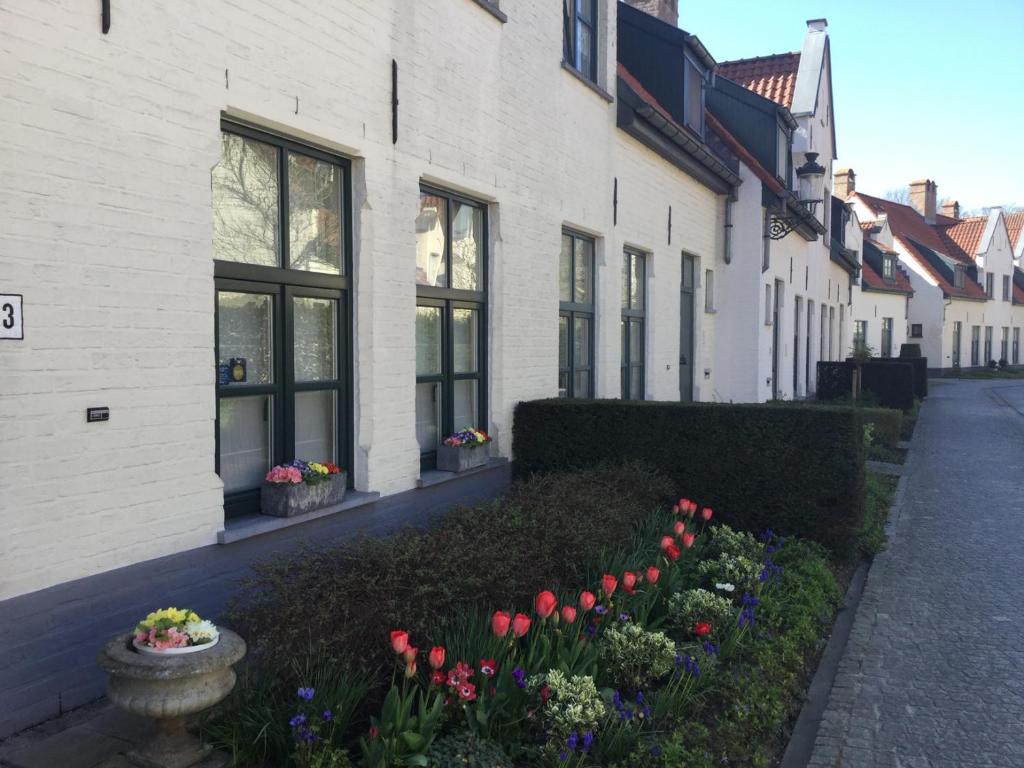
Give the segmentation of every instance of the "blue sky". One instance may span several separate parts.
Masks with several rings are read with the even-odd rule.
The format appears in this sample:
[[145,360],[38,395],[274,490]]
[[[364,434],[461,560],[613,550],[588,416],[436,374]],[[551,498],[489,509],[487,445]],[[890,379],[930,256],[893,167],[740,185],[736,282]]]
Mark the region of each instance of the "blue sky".
[[854,167],[858,189],[878,195],[921,177],[937,181],[939,198],[957,198],[966,209],[1002,204],[1024,205],[1024,0],[853,0],[680,0],[680,27],[698,36],[714,57],[720,61],[801,49],[807,19],[825,17],[829,22],[839,166]]

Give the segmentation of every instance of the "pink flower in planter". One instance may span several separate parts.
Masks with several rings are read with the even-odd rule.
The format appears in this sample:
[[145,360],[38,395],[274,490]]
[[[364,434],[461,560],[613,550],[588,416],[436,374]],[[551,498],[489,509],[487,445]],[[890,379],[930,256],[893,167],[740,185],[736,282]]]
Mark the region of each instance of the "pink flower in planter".
[[303,482],[302,474],[296,467],[288,466],[276,466],[268,472],[265,478],[266,482],[277,484],[299,484]]

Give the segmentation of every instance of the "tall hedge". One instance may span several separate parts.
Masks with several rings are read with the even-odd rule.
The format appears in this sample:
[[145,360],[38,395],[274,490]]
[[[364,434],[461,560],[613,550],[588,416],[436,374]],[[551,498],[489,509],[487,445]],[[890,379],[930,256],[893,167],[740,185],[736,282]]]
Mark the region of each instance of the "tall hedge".
[[680,493],[710,507],[729,525],[755,532],[768,528],[816,540],[841,559],[855,554],[863,515],[864,487],[863,423],[856,409],[830,406],[693,404],[555,399],[519,403],[514,422],[515,473],[520,477],[547,472],[578,469],[618,460],[640,460],[657,468],[675,481]]

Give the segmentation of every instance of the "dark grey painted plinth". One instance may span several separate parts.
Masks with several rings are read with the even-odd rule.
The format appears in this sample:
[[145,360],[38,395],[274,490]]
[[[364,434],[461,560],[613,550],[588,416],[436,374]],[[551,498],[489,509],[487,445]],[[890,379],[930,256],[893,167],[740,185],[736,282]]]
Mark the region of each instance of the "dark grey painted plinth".
[[390,496],[305,523],[269,531],[228,544],[216,544],[99,574],[0,602],[0,693],[0,739],[102,697],[105,677],[95,663],[96,654],[105,641],[121,627],[127,632],[140,618],[157,607],[168,605],[187,606],[216,623],[238,581],[249,573],[249,564],[295,548],[308,541],[323,543],[347,539],[357,534],[382,535],[408,524],[428,525],[454,505],[484,501],[502,492],[510,480],[511,464],[501,463],[467,475],[452,475],[449,481]]

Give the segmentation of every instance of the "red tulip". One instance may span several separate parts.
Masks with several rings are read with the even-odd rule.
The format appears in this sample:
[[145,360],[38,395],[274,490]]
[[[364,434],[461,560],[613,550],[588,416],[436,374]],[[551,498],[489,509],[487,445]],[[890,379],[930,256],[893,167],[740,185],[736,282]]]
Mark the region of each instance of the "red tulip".
[[647,568],[646,573],[647,580],[652,584],[656,584],[660,577],[660,571],[656,566],[651,566]]
[[697,509],[696,503],[691,500],[688,504],[687,515],[692,518]]
[[706,622],[700,622],[695,625],[693,629],[695,635],[699,637],[704,637],[710,634],[712,629],[710,624]]
[[491,622],[492,630],[497,637],[505,637],[508,633],[511,621],[510,615],[506,612],[498,610],[492,616]]
[[680,514],[681,509],[679,504],[675,504],[672,508],[672,513],[676,515]]
[[523,613],[517,613],[512,621],[512,631],[516,638],[522,638],[529,630],[531,623],[531,619]]
[[575,621],[577,614],[576,608],[569,605],[564,605],[561,609],[561,617],[566,623],[570,624]]
[[679,507],[684,511],[688,510],[690,502],[690,500],[686,498],[680,498],[678,504]]
[[406,667],[405,674],[406,678],[411,678],[415,676],[417,669],[417,663],[414,657],[412,660],[408,662]]
[[402,655],[404,660],[408,663],[414,663],[418,653],[418,648],[408,645]]
[[588,591],[585,591],[580,594],[579,601],[579,605],[584,611],[588,611],[592,609],[596,602],[596,598],[594,594]]
[[704,507],[701,514],[702,518],[705,522],[710,521],[713,515],[712,509],[708,507]]
[[615,591],[619,582],[612,574],[605,574],[602,578],[602,590],[609,598]]
[[670,560],[674,561],[678,559],[680,555],[680,551],[679,547],[674,544],[670,544],[665,550],[665,554]]
[[635,590],[637,579],[636,575],[632,571],[627,571],[623,574],[622,583],[626,592],[632,594]]
[[428,656],[429,663],[432,669],[437,670],[441,668],[444,664],[445,658],[445,647],[438,646],[431,649]]
[[557,605],[557,600],[554,594],[549,591],[542,591],[537,596],[535,600],[535,609],[538,615],[543,619],[548,618],[554,611]]
[[397,654],[403,654],[408,646],[409,637],[407,632],[398,630],[390,632],[390,637],[393,650]]
[[686,531],[685,521],[679,520],[674,524],[673,528],[676,535],[681,535]]
[[667,535],[662,537],[660,544],[660,548],[663,550],[667,550],[669,547],[674,545],[674,540],[672,536]]
[[695,539],[695,535],[691,533],[683,533],[682,540],[683,546],[687,549],[691,548],[694,543]]
[[371,726],[369,729],[368,734],[371,740],[377,739],[378,734],[378,728],[375,726]]

